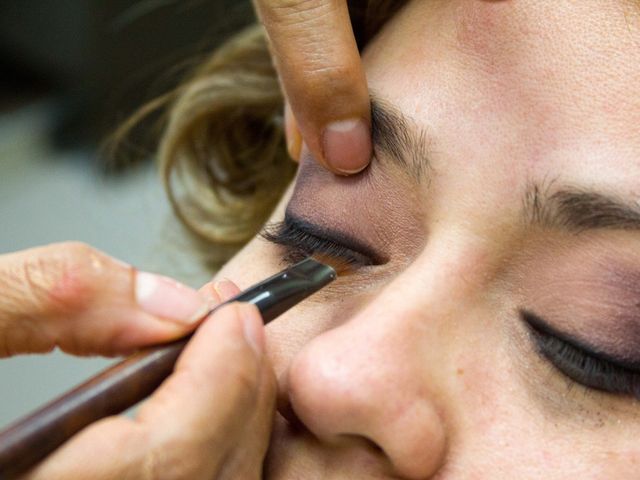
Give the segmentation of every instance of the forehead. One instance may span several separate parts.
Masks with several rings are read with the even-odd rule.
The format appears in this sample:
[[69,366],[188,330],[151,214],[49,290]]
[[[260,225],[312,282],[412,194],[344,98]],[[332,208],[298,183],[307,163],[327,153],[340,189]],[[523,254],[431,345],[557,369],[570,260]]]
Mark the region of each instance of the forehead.
[[442,184],[475,180],[469,189],[477,188],[478,178],[486,179],[482,189],[485,195],[489,184],[497,195],[521,191],[529,181],[551,178],[637,196],[640,177],[640,21],[638,6],[620,0],[589,2],[532,0],[510,1],[453,0],[449,1],[414,1],[389,23],[364,54],[370,87],[377,95],[393,104],[430,133],[434,150],[433,163]]

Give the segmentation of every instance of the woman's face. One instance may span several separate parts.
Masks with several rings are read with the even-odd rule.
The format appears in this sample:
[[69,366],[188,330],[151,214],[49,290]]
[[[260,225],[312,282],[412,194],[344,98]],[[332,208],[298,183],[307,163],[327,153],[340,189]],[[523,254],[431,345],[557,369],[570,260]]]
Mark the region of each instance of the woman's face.
[[276,234],[290,246],[282,248],[257,237],[219,273],[244,287],[280,269],[288,252],[313,248],[362,261],[348,275],[268,326],[269,351],[280,383],[280,404],[265,473],[267,479],[569,479],[633,479],[640,473],[640,392],[640,8],[623,0],[579,1],[526,1],[414,1],[391,21],[363,55],[370,85],[375,98],[375,158],[369,170],[350,179],[332,176],[304,154],[297,181],[272,219],[287,222]]

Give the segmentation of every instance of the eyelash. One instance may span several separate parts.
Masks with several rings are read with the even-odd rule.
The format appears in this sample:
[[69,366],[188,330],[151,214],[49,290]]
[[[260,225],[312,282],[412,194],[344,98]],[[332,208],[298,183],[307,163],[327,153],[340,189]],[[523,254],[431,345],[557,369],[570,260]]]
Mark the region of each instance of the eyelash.
[[267,225],[260,234],[262,238],[283,248],[282,257],[286,263],[296,263],[317,252],[342,261],[348,264],[356,266],[367,266],[372,264],[371,260],[361,254],[341,245],[334,241],[317,236],[305,231],[294,225],[290,224],[285,221]]
[[571,380],[589,388],[614,394],[630,396],[640,400],[640,373],[606,359],[599,357],[568,341],[561,339],[559,335],[551,330],[538,316],[530,312],[522,311],[521,316],[531,332],[534,341],[540,355],[550,362],[556,369]]

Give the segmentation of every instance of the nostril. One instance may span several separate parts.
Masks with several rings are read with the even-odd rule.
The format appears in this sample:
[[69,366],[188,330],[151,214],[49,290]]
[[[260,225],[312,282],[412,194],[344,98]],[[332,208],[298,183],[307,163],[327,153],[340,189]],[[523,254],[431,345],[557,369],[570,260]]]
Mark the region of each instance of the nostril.
[[373,453],[378,454],[384,454],[384,451],[375,441],[368,438],[363,438],[363,440],[366,445]]
[[279,376],[278,383],[279,388],[276,407],[278,412],[289,424],[291,428],[297,431],[304,430],[306,429],[303,423],[295,412],[291,403],[288,388],[288,371]]
[[346,439],[349,443],[354,444],[359,444],[365,449],[376,456],[385,454],[384,450],[373,440],[365,436],[360,435],[356,434],[342,434],[340,438]]

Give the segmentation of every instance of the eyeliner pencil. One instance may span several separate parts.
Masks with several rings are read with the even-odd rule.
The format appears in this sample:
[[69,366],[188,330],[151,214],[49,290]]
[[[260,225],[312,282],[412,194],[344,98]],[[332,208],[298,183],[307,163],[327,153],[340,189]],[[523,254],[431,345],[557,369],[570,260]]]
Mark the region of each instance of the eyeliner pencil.
[[[0,433],[0,480],[14,479],[28,470],[86,426],[102,418],[121,413],[147,397],[170,375],[181,352],[193,334],[168,344],[146,348],[105,370],[27,416]],[[309,257],[243,292],[212,309],[207,316],[223,305],[234,302],[247,302],[257,306],[266,324],[270,321],[336,279],[338,274],[334,268]]]

